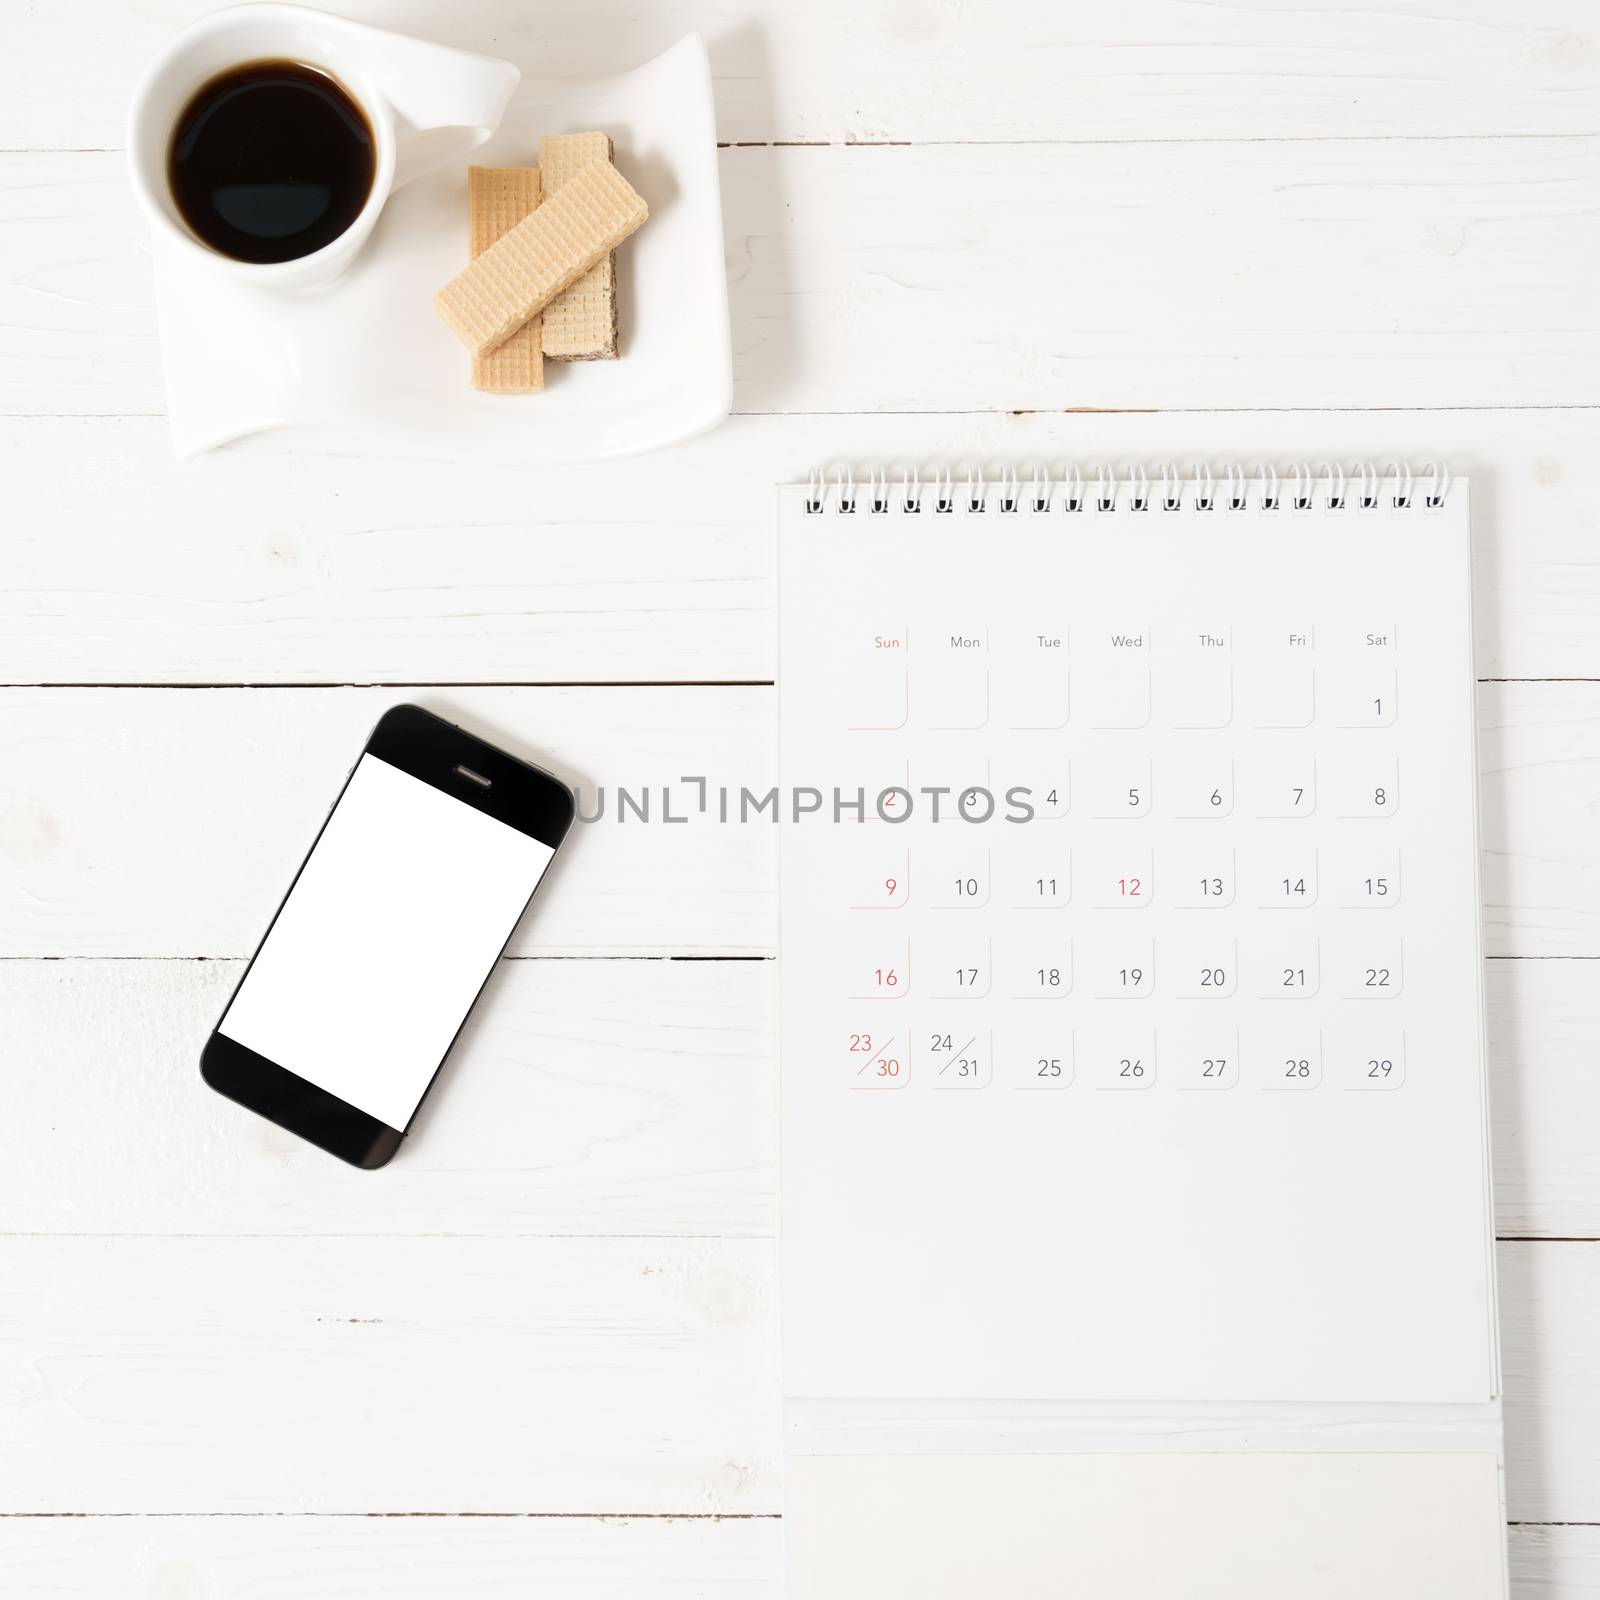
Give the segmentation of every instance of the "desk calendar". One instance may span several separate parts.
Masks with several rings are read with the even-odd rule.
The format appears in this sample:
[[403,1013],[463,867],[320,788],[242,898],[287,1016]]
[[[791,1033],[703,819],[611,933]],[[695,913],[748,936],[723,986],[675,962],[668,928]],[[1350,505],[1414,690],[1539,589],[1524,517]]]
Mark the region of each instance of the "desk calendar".
[[[1498,1393],[1479,936],[1467,485],[1402,473],[1312,476],[1285,476],[951,482],[819,481],[780,493],[782,726],[783,1336],[790,1417],[877,1418],[1018,1415],[1017,1407],[1192,1408],[1297,1423],[1326,1407],[1386,1420],[1422,1495],[1447,1467],[1420,1442],[1444,1408],[1458,1408],[1488,1470],[1465,1497],[1497,1540]],[[1293,1445],[1308,1466],[1322,1436],[1310,1423]]]

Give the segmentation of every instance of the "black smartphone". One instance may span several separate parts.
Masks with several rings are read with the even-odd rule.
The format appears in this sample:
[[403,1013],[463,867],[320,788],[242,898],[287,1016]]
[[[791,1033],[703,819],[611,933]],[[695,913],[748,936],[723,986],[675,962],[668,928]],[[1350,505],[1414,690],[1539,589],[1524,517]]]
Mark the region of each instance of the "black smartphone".
[[370,1170],[391,1160],[574,818],[573,794],[557,779],[412,704],[388,710],[373,731],[202,1053],[201,1075],[212,1088],[345,1161]]

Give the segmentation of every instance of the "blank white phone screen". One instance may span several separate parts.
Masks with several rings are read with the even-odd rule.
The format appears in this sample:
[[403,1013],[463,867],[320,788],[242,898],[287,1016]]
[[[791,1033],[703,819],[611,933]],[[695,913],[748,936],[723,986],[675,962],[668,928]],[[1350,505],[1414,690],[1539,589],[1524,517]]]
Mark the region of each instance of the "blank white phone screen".
[[366,752],[362,757],[219,1027],[219,1032],[396,1129],[404,1131],[491,967],[554,853],[552,848]]

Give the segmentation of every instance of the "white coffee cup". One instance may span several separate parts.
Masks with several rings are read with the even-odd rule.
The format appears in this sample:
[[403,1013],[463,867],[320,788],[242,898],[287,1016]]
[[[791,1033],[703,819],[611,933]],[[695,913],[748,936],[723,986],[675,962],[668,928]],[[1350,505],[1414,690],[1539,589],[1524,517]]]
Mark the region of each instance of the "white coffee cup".
[[[268,288],[303,288],[327,284],[347,269],[366,242],[389,195],[411,179],[470,152],[492,135],[521,76],[513,64],[361,25],[310,8],[285,4],[247,4],[212,13],[177,33],[139,81],[130,110],[127,142],[133,186],[156,231],[223,272]],[[251,62],[271,59],[291,60],[330,73],[362,108],[373,130],[375,167],[372,189],[360,213],[339,237],[304,257],[276,263],[249,263],[225,256],[198,239],[184,222],[171,191],[168,175],[169,150],[176,121],[196,92],[219,74]]]

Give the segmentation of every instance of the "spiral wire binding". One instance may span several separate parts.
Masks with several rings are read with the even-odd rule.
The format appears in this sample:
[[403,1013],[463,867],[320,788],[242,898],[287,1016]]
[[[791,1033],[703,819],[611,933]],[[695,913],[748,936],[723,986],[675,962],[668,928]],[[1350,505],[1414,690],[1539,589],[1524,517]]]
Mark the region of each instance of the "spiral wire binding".
[[[1200,512],[1290,509],[1291,513],[1376,510],[1385,496],[1396,510],[1439,510],[1447,503],[1454,477],[1444,460],[1432,460],[1419,478],[1409,463],[1391,461],[1381,469],[1371,460],[1358,461],[1350,473],[1342,463],[1293,462],[1282,476],[1276,463],[1225,462],[1220,480],[1210,462],[1199,462],[1186,478],[1176,461],[1159,462],[1154,478],[1141,462],[1120,469],[1108,462],[1095,463],[1087,480],[1080,464],[1068,464],[1058,479],[1042,461],[1030,464],[1025,480],[1015,465],[1004,465],[993,478],[971,464],[963,469],[959,493],[969,515],[987,514],[991,488],[1000,515],[1056,513],[1058,484],[1060,514],[1074,515],[1092,504],[1102,515],[1115,512],[1124,487],[1129,512],[1180,511],[1187,497]],[[914,463],[899,470],[897,484],[886,466],[872,465],[859,492],[869,514],[882,515],[894,510],[911,515],[954,513],[959,492],[952,467],[940,464],[927,484]],[[858,489],[851,464],[843,462],[831,468],[811,467],[804,487],[803,512],[821,515],[832,501],[835,512],[849,516],[858,510]]]

